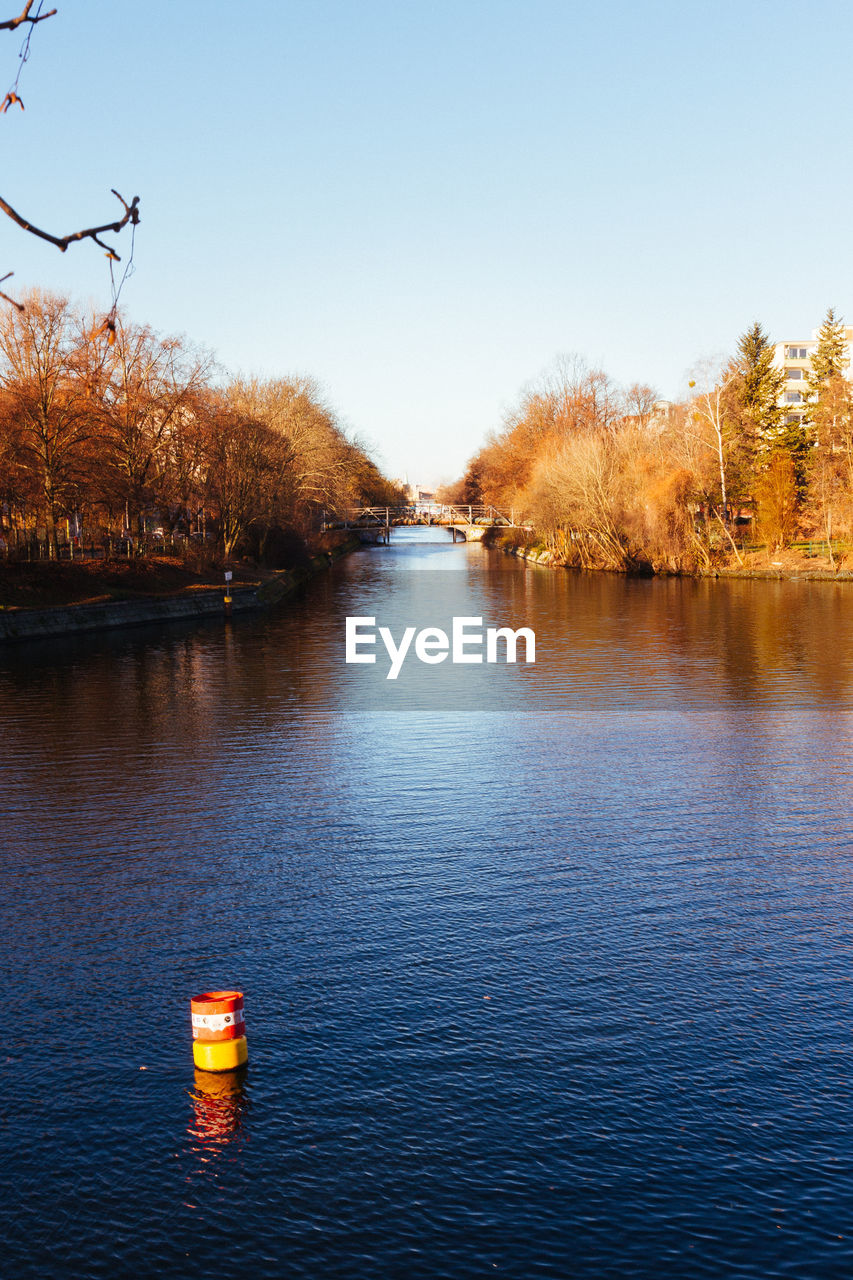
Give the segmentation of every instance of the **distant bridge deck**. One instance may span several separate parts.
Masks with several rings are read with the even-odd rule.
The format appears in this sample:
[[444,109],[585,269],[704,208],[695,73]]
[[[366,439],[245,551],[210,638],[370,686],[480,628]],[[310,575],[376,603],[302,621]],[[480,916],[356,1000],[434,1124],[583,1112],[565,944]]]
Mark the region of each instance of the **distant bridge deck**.
[[409,526],[441,526],[454,529],[466,529],[474,527],[524,527],[522,513],[502,511],[490,505],[465,504],[414,503],[406,506],[349,508],[338,512],[324,512],[323,529],[374,529],[379,530]]

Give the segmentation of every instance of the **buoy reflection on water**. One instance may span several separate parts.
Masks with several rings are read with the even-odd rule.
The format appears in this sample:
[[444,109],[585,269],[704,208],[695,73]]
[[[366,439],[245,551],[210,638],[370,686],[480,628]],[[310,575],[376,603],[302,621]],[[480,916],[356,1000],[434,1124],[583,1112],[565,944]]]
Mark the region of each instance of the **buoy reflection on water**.
[[223,1148],[239,1134],[245,1118],[247,1102],[243,1089],[248,1069],[243,1067],[229,1072],[209,1072],[196,1068],[194,1072],[193,1109],[193,1119],[187,1130],[200,1151],[215,1152]]

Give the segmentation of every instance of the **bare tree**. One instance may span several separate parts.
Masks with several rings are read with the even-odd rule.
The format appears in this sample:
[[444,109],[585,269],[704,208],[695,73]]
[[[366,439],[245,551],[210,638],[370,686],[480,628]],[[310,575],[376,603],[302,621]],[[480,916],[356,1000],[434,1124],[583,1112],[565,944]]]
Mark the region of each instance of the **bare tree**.
[[541,381],[540,392],[550,405],[555,433],[562,436],[589,431],[614,431],[625,412],[624,398],[621,391],[605,371],[590,366],[582,356],[573,353],[559,356]]
[[223,397],[211,396],[208,402],[205,497],[212,509],[219,529],[222,548],[226,557],[232,556],[241,539],[252,527],[269,518],[286,460],[281,457],[280,441],[266,424],[236,411]]
[[112,486],[125,508],[127,522],[137,546],[144,531],[145,510],[162,501],[165,475],[171,458],[171,436],[204,384],[210,367],[210,359],[192,354],[181,339],[157,337],[149,327],[133,325],[117,318],[115,343],[105,355],[102,345],[92,342],[93,330],[88,330],[85,344],[93,407],[100,419],[100,434],[106,449],[106,463],[112,478]]
[[40,508],[40,496],[32,469],[29,465],[24,446],[24,434],[14,410],[14,403],[5,389],[0,396],[0,526],[7,537],[11,535],[16,546],[26,532],[29,514]]
[[332,510],[358,501],[360,480],[365,478],[366,452],[357,442],[349,440],[339,426],[331,409],[324,403],[319,387],[311,378],[292,377],[267,380],[237,380],[228,387],[229,401],[238,413],[264,423],[274,432],[279,444],[279,456],[281,468],[280,516],[293,521],[298,508],[304,513],[324,507]]
[[709,359],[698,363],[689,384],[690,389],[697,388],[692,403],[692,415],[694,423],[710,429],[710,440],[705,442],[715,451],[719,476],[723,525],[727,527],[729,516],[729,500],[727,482],[727,455],[728,451],[726,390],[736,381],[736,371],[730,364],[718,359]]
[[600,565],[610,568],[624,568],[632,558],[620,511],[620,490],[618,460],[612,438],[604,432],[580,435],[558,442],[540,457],[536,469],[533,500],[539,526],[545,525],[552,541],[565,544],[566,533],[576,544],[576,558],[585,566]]
[[790,455],[780,451],[774,451],[756,483],[756,495],[759,535],[765,539],[772,552],[779,551],[790,542],[796,532],[797,522],[797,489],[794,463]]
[[813,442],[809,464],[808,496],[817,517],[817,523],[828,544],[830,562],[835,565],[832,543],[833,531],[837,537],[841,526],[848,524],[851,510],[851,478],[850,463],[853,446],[853,398],[847,378],[843,374],[833,373],[820,386],[818,396],[810,411]]
[[649,385],[640,383],[633,383],[625,393],[625,405],[626,413],[632,417],[641,428],[648,428],[655,411],[655,406],[660,398],[658,392]]
[[83,381],[77,375],[81,356],[75,316],[64,298],[36,291],[27,296],[26,307],[0,314],[0,374],[7,398],[8,410],[20,434],[22,456],[38,484],[50,556],[58,557],[56,522],[71,489],[79,479],[84,460],[84,447],[93,432],[93,417]]

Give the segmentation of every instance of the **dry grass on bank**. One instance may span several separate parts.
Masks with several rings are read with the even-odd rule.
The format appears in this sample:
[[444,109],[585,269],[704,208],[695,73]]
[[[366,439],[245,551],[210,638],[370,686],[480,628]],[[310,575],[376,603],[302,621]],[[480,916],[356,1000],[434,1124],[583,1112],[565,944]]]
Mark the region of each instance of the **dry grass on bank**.
[[733,555],[729,559],[727,567],[730,571],[740,569],[751,572],[774,571],[792,575],[822,573],[831,575],[853,572],[853,552],[836,552],[833,560],[827,555],[825,544],[815,543],[811,550],[801,546],[788,547],[774,550],[763,548],[742,552],[743,565],[739,565]]
[[[222,588],[224,584],[222,568],[215,567],[199,570],[189,568],[178,559],[162,556],[128,559],[20,562],[16,561],[0,561],[0,608],[35,608],[152,596],[157,597],[172,595],[189,589]],[[255,566],[231,565],[235,583],[259,582],[261,575]]]
[[[193,560],[163,555],[147,555],[130,558],[115,556],[109,559],[79,559],[72,562],[41,560],[32,562],[0,559],[0,609],[39,608],[125,599],[168,596],[191,590],[224,589],[224,569],[231,571],[233,586],[257,585],[275,577],[277,570],[246,560],[205,562],[200,556]],[[313,553],[333,553],[347,542],[348,535],[343,531],[334,530],[313,537],[308,546],[296,541],[288,548],[287,564],[277,567],[297,568],[308,564]]]

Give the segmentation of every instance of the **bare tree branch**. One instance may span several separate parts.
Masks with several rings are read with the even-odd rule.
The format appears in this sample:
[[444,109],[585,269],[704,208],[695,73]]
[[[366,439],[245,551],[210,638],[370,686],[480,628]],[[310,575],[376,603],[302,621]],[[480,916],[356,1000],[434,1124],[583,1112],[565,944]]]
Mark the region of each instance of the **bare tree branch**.
[[[25,307],[21,304],[2,291],[0,291],[0,298],[2,298],[16,308],[20,312],[25,311]],[[0,279],[0,284],[1,284],[11,277],[14,273],[10,271]]]
[[[38,227],[12,207],[7,200],[0,196],[0,211],[27,232],[50,243],[65,252],[70,244],[89,238],[105,251],[110,263],[110,274],[113,292],[113,306],[104,328],[111,344],[115,339],[115,313],[119,293],[133,261],[133,236],[131,240],[130,259],[117,290],[114,281],[112,263],[121,261],[119,254],[100,237],[106,233],[118,234],[128,223],[135,229],[139,221],[139,197],[135,196],[129,205],[115,189],[111,189],[125,211],[121,217],[110,222],[78,230],[63,236],[57,236]],[[0,21],[0,31],[12,31],[26,23],[30,26],[19,55],[20,62],[15,82],[0,103],[0,113],[6,113],[11,106],[18,105],[24,110],[24,105],[17,91],[22,68],[29,57],[30,38],[36,24],[57,14],[56,7],[45,13],[41,12],[44,0],[39,0],[35,14],[30,13],[37,0],[27,0],[21,12],[17,17]],[[22,311],[22,305],[0,290],[0,297]],[[10,271],[0,282],[12,276]]]
[[61,238],[40,229],[14,210],[6,200],[0,197],[0,210],[26,231],[49,242],[65,252],[70,244],[86,238],[91,239],[110,254],[113,260],[118,261],[122,260],[112,247],[98,237],[107,232],[117,233],[129,223],[135,227],[139,221],[139,197],[135,196],[129,205],[118,192],[112,189],[112,193],[117,197],[124,207],[125,213],[119,220],[94,227],[73,232]]
[[0,22],[0,30],[13,30],[25,22],[28,22],[33,25],[37,23],[45,20],[56,14],[57,10],[53,9],[47,13],[34,16],[30,16],[30,11],[35,0],[27,0],[24,9],[18,17],[10,19]]

